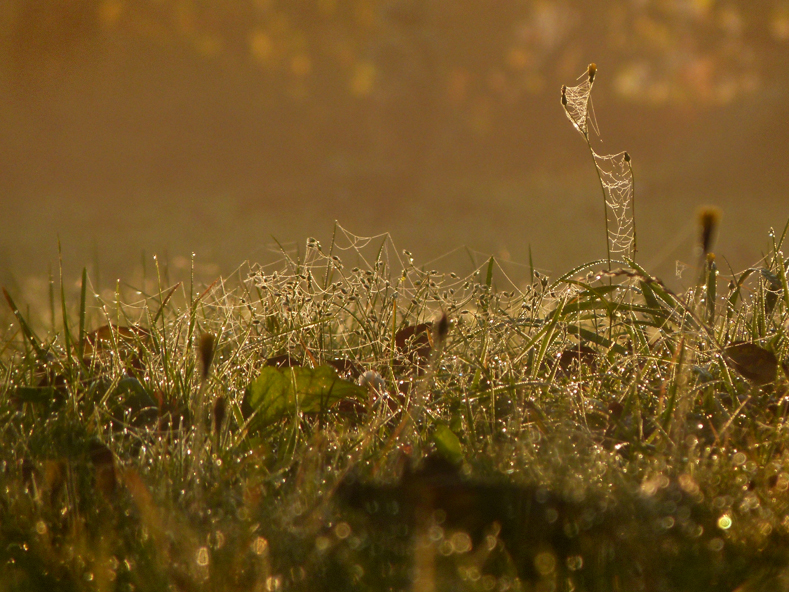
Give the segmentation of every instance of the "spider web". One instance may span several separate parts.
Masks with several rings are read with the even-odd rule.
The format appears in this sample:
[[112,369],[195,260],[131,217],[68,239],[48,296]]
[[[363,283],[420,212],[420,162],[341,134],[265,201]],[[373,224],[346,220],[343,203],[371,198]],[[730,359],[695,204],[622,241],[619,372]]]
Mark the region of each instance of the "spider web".
[[[480,316],[480,303],[491,297],[482,283],[487,267],[487,261],[466,275],[442,272],[416,264],[410,251],[397,249],[388,233],[370,237],[358,236],[337,224],[331,245],[324,245],[310,237],[301,253],[281,252],[282,258],[274,264],[263,266],[252,264],[244,281],[249,296],[247,303],[257,303],[252,316],[259,319],[262,328],[266,318],[288,319],[287,323],[272,330],[254,331],[247,341],[251,349],[270,357],[284,351],[318,351],[353,360],[362,370],[388,350],[405,364],[414,356],[410,349],[418,346],[409,343],[407,352],[394,346],[393,335],[405,327],[434,322],[445,311],[451,318]],[[508,299],[517,300],[522,293],[497,263],[496,274],[510,290]]]
[[585,137],[588,137],[588,118],[591,94],[594,79],[590,76],[586,76],[584,81],[579,85],[572,87],[562,86],[562,103],[567,117],[573,124],[576,130]]
[[632,257],[635,246],[635,221],[633,213],[634,186],[632,168],[628,152],[623,152],[613,155],[602,156],[592,151],[601,182],[605,190],[608,220],[610,224],[608,235],[611,252]]
[[[599,155],[592,148],[589,135],[590,110],[593,116],[591,93],[597,71],[596,67],[593,63],[583,75],[583,83],[572,87],[562,86],[562,105],[566,115],[586,141],[592,155],[604,193],[608,226],[609,249],[612,254],[622,254],[629,257],[633,256],[636,248],[635,239],[635,221],[633,208],[634,200],[634,182],[631,159],[627,152],[622,152],[612,155]],[[599,134],[592,120],[592,127]]]

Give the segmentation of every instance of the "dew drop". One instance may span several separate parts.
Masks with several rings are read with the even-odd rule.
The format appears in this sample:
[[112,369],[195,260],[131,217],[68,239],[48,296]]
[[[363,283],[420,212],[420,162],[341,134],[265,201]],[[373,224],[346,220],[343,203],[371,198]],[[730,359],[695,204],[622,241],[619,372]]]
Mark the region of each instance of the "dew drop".
[[717,522],[718,527],[723,530],[728,530],[732,526],[733,522],[731,516],[728,514],[724,514],[720,516]]
[[196,560],[197,564],[203,567],[207,566],[209,562],[209,556],[207,547],[200,547],[197,553]]

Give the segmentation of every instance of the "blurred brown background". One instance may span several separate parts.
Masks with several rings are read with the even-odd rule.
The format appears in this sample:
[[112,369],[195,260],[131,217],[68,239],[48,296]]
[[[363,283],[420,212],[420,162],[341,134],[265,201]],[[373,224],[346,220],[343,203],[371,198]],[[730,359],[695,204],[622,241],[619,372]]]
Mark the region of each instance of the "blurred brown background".
[[[555,274],[605,253],[601,195],[588,150],[561,111],[558,92],[595,61],[599,70],[592,99],[602,136],[598,153],[629,151],[634,161],[640,261],[664,276],[674,276],[676,260],[693,263],[694,213],[699,204],[714,203],[725,212],[716,252],[738,269],[755,262],[766,249],[768,228],[782,229],[787,219],[789,132],[789,3],[785,0],[634,0],[630,1],[454,0],[5,0],[0,6],[0,282],[20,289],[56,264],[59,234],[67,270],[74,278],[85,264],[106,288],[119,276],[131,282],[156,252],[174,268],[184,269],[192,251],[202,276],[231,272],[242,260],[271,261],[273,238],[296,252],[310,235],[328,244],[335,219],[357,235],[390,232],[396,244],[424,263],[465,245],[478,257],[487,252],[512,261],[512,274],[525,277],[530,244],[536,268]],[[430,267],[457,267],[450,256]]]

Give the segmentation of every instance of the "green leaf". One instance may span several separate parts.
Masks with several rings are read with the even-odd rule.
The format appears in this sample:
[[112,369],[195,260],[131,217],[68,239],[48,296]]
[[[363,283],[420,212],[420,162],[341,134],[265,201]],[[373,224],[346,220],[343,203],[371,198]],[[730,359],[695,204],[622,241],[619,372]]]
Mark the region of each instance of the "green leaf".
[[492,286],[493,272],[495,260],[494,257],[491,256],[489,260],[488,265],[485,284],[489,288]]
[[447,426],[442,424],[438,424],[433,435],[433,440],[439,453],[447,460],[455,464],[459,464],[463,459],[463,453],[460,441],[456,434]]
[[247,388],[242,408],[248,416],[257,411],[256,420],[257,425],[267,425],[285,416],[293,414],[298,410],[307,413],[318,413],[324,411],[334,404],[347,399],[367,397],[366,389],[346,380],[340,379],[332,366],[324,365],[316,368],[296,367],[285,368],[265,367],[260,374]]

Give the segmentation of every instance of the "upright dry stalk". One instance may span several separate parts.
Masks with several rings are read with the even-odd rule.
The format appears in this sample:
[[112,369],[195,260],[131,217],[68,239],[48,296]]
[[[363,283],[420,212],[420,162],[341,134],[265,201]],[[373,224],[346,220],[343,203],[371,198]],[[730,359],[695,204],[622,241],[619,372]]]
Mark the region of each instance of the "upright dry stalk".
[[701,231],[700,236],[700,244],[702,251],[702,257],[706,259],[707,255],[711,252],[721,215],[721,211],[717,207],[711,206],[703,206],[698,211],[698,215],[699,226]]
[[215,337],[209,333],[203,333],[200,338],[198,347],[201,373],[201,382],[195,399],[193,413],[196,424],[195,437],[193,442],[195,458],[196,470],[199,480],[202,470],[202,462],[203,450],[205,446],[205,435],[206,431],[204,402],[205,396],[208,386],[208,380],[214,353],[215,341]]
[[721,211],[713,206],[702,206],[697,213],[697,217],[700,230],[699,243],[700,248],[699,275],[698,283],[703,291],[706,303],[706,311],[705,318],[710,327],[714,326],[715,316],[715,308],[717,296],[717,267],[712,249],[721,217]]

